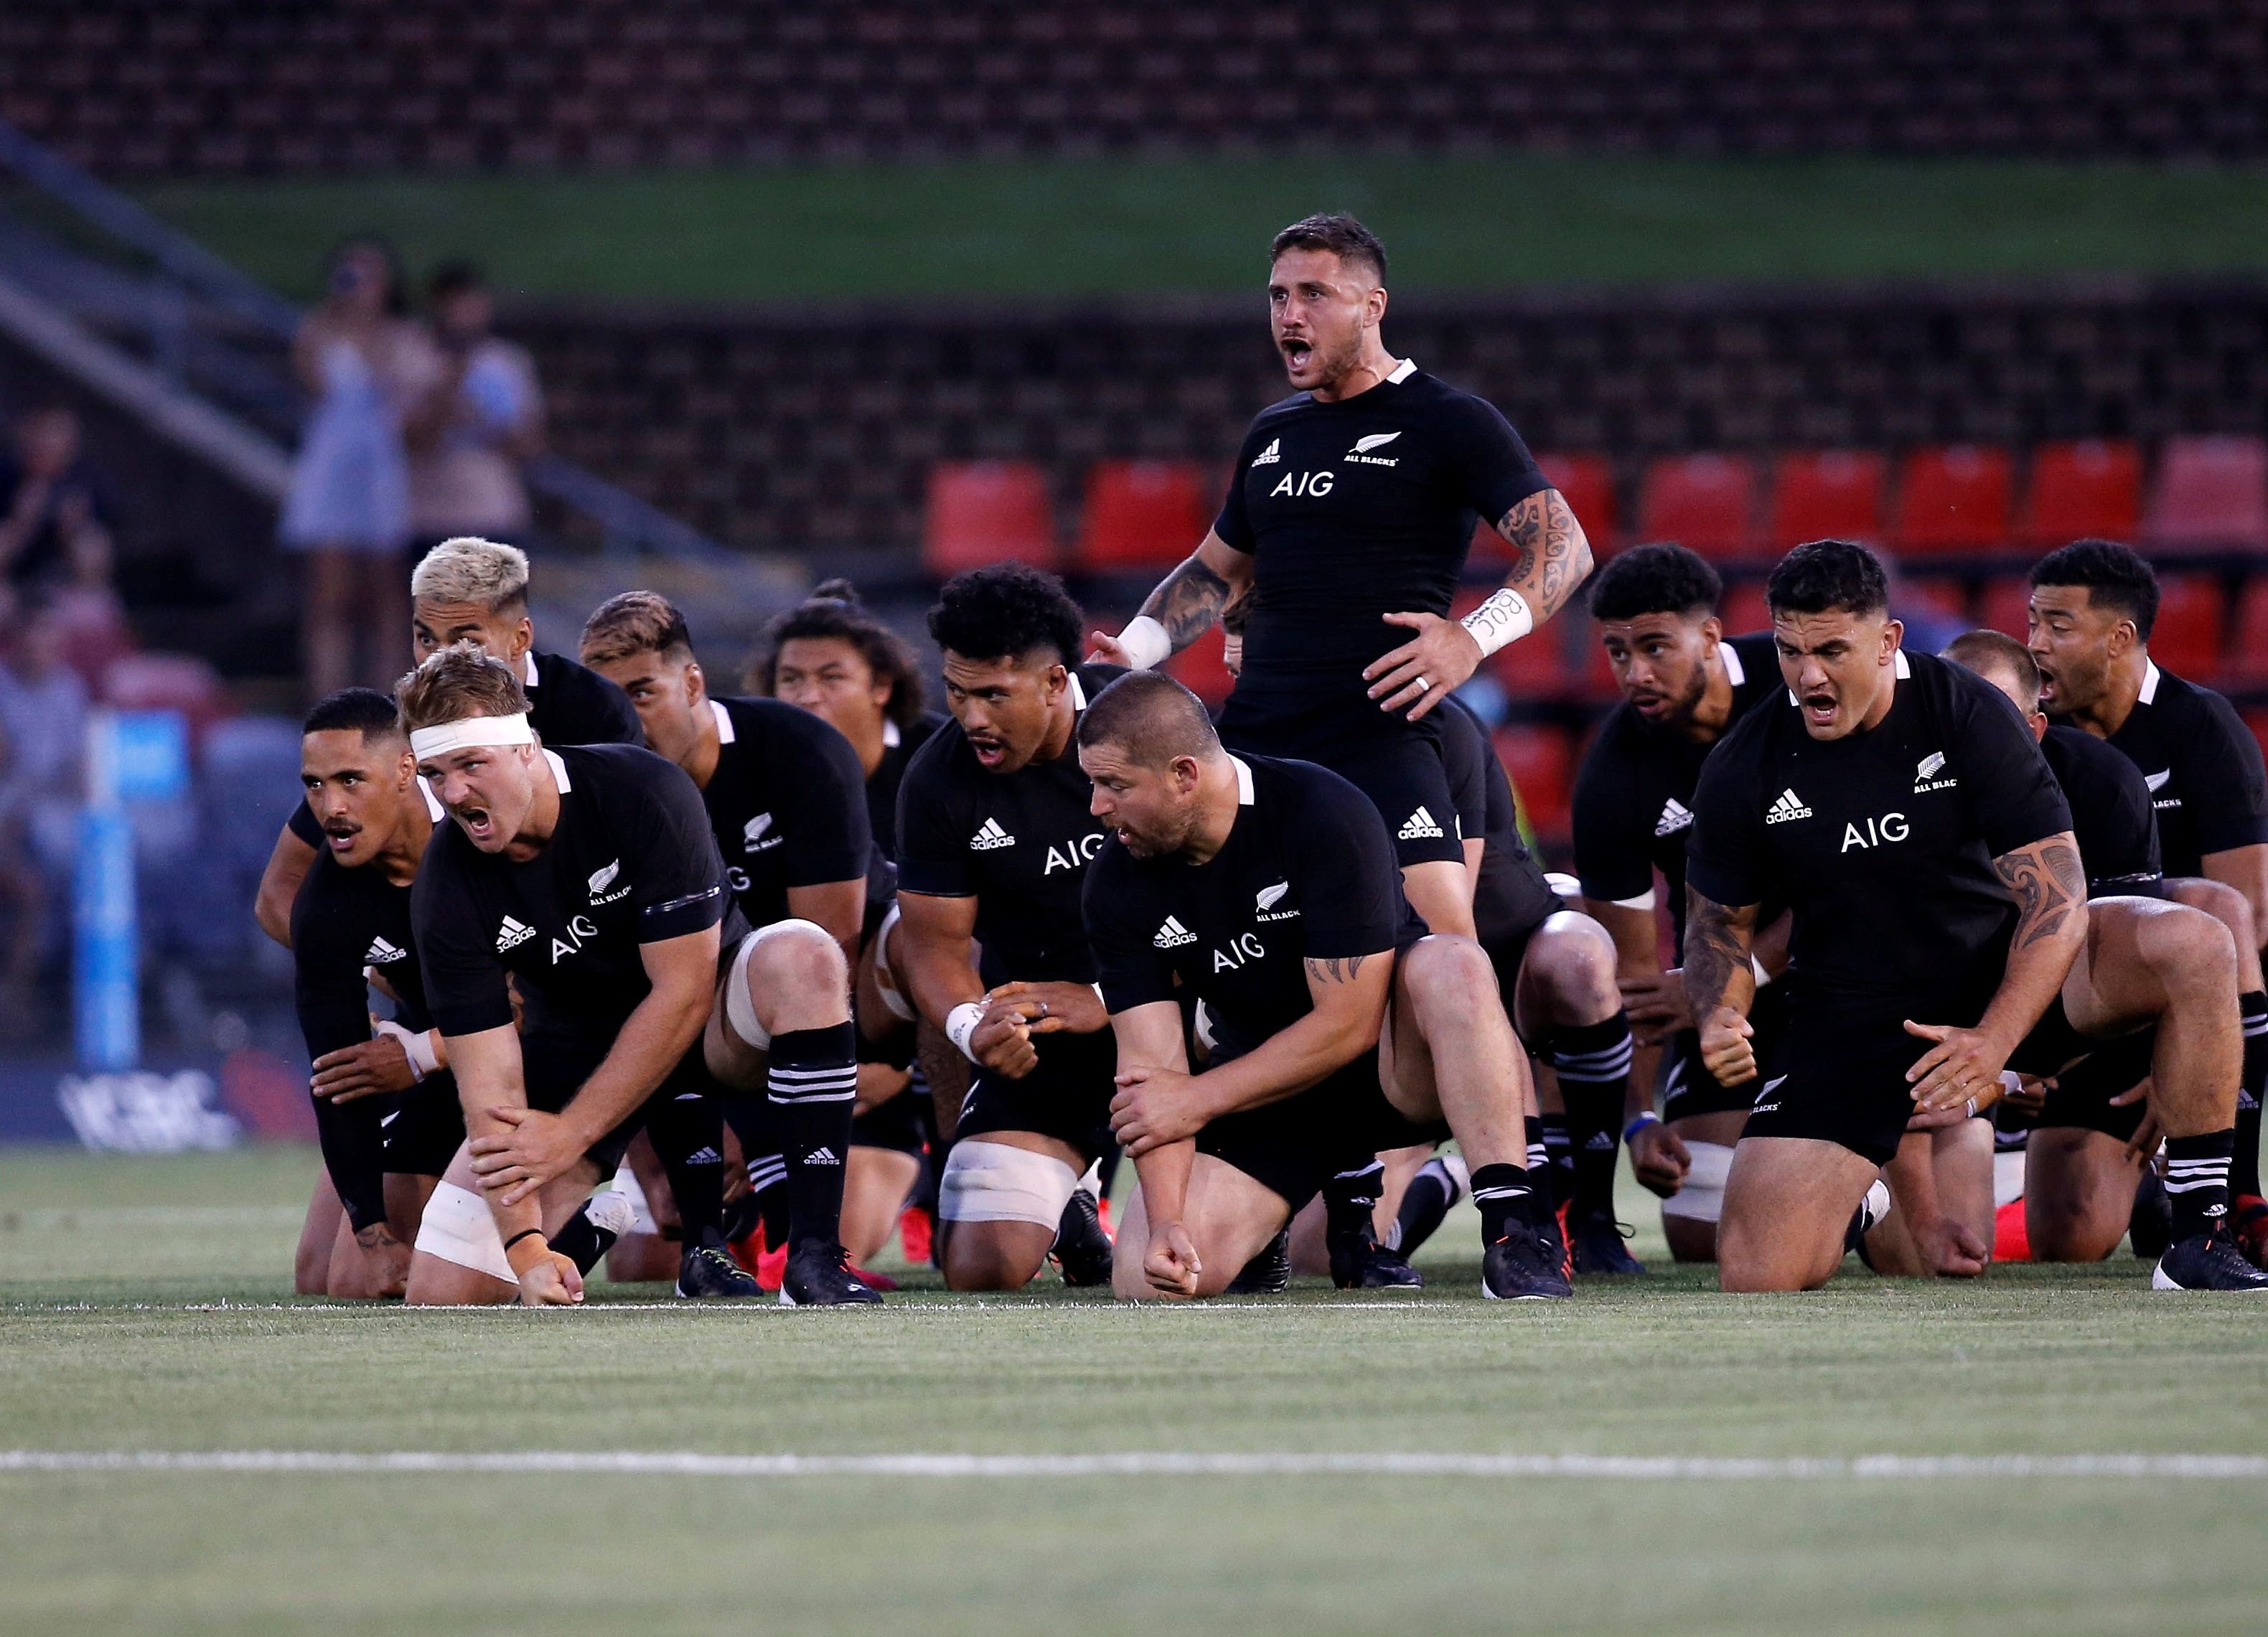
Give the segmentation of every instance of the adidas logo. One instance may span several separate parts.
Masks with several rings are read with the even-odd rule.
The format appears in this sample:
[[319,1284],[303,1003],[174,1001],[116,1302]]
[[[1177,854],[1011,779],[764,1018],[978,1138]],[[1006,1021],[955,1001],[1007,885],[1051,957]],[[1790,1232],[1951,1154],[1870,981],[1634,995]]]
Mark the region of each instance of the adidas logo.
[[508,915],[502,921],[496,942],[496,950],[500,953],[509,950],[535,936],[535,929]]
[[365,964],[380,965],[406,958],[407,951],[394,946],[381,935],[374,939],[362,959]]
[[828,1147],[821,1146],[806,1157],[806,1163],[815,1165],[841,1165],[841,1161]]
[[704,1146],[688,1156],[683,1163],[689,1165],[722,1165],[722,1155],[715,1147]]
[[1395,441],[1403,434],[1398,431],[1367,435],[1357,440],[1352,448],[1344,458],[1345,461],[1390,467],[1398,464],[1398,457],[1381,457],[1369,453]]
[[1014,845],[1014,837],[1005,830],[996,819],[988,817],[972,837],[969,844],[972,850],[983,851],[995,850]]
[[1197,941],[1194,934],[1183,926],[1176,918],[1170,915],[1153,935],[1153,946],[1163,950],[1192,944]]
[[1664,837],[1691,826],[1695,821],[1692,812],[1675,798],[1668,800],[1657,820],[1653,833],[1658,837]]
[[1913,788],[1915,793],[1924,793],[1932,791],[1953,787],[1957,785],[1957,778],[1952,776],[1938,777],[1946,767],[1947,758],[1942,751],[1931,753],[1918,763]]
[[1764,822],[1768,825],[1808,818],[1813,815],[1813,810],[1803,803],[1791,787],[1786,790],[1769,806]]
[[1615,1149],[1617,1146],[1617,1139],[1612,1132],[1602,1131],[1595,1132],[1586,1141],[1584,1147],[1587,1152],[1602,1152]]
[[1443,837],[1445,832],[1425,807],[1421,805],[1409,817],[1398,832],[1398,838],[1404,840]]
[[1263,451],[1251,461],[1251,467],[1280,462],[1279,439],[1271,440]]

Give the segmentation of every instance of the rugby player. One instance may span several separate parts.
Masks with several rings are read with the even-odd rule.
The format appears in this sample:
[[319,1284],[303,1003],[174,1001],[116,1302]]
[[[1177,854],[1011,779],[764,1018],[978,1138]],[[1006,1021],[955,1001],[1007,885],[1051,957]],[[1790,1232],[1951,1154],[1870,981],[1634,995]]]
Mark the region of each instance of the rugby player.
[[[762,1102],[731,1095],[718,1099],[752,1164],[784,1153],[788,1231],[777,1238],[781,1253],[812,1242],[825,1249],[839,1242],[855,1088],[845,1089],[820,1036],[847,1020],[849,972],[859,958],[871,848],[861,770],[851,745],[820,717],[771,698],[710,698],[682,613],[658,593],[633,590],[608,600],[588,617],[580,638],[582,662],[623,689],[638,713],[648,746],[680,766],[700,790],[738,906],[754,933],[740,946],[725,992],[733,1036],[749,1050],[739,1084],[769,1087]],[[776,1035],[796,1069],[766,1076]],[[716,1220],[701,1225],[722,1241],[720,1198]],[[712,1112],[709,1140],[722,1148]]]
[[[1484,1224],[1485,1294],[1525,1300],[1571,1294],[1536,1231],[1521,1110],[1521,1062],[1485,951],[1469,937],[1427,933],[1403,896],[1389,840],[1372,804],[1344,779],[1311,763],[1228,754],[1196,696],[1166,676],[1132,673],[1101,693],[1079,726],[1079,759],[1093,780],[1093,811],[1115,834],[1091,870],[1083,907],[1121,1057],[1111,1119],[1143,1183],[1120,1234],[1113,1289],[1123,1299],[1219,1294],[1347,1159],[1454,1134],[1465,1155]],[[1203,999],[1215,1042],[1204,1073],[1190,1074],[1178,992]]]
[[[1723,1086],[1703,1067],[1680,970],[1661,968],[1659,919],[1665,916],[1676,948],[1683,943],[1685,854],[1695,786],[1708,752],[1751,707],[1778,692],[1779,679],[1768,632],[1727,638],[1717,612],[1723,589],[1718,572],[1696,553],[1671,543],[1637,546],[1608,560],[1593,580],[1588,600],[1622,698],[1602,724],[1579,771],[1573,793],[1572,835],[1583,910],[1612,935],[1621,992],[1644,1054],[1633,1072],[1639,1088],[1660,1087],[1660,1115],[1646,1092],[1623,1128],[1638,1181],[1662,1197],[1663,1232],[1675,1260],[1712,1261],[1726,1177],[1755,1085]],[[1750,1014],[1758,1058],[1769,1061],[1785,993],[1765,983]],[[1785,918],[1768,914],[1759,944],[1761,982],[1784,961]],[[1655,874],[1660,873],[1668,901],[1658,908]]]
[[[445,540],[426,554],[412,572],[414,664],[452,642],[471,641],[517,668],[530,699],[530,723],[547,746],[640,742],[637,716],[618,689],[563,657],[535,651],[527,608],[528,564],[525,554],[514,547],[471,537]],[[270,937],[289,948],[291,908],[301,881],[324,844],[320,829],[304,802],[287,821],[265,867],[255,900],[255,919]]]
[[[1996,1101],[2004,1068],[2051,1075],[2098,1043],[2156,1026],[2151,1113],[2166,1132],[2176,1236],[2153,1273],[2157,1288],[2268,1290],[2268,1279],[2239,1256],[2226,1227],[2228,1169],[2241,1052],[2233,940],[2212,918],[2152,900],[2112,897],[2089,904],[2069,810],[2036,744],[2004,697],[1970,673],[1933,657],[1903,653],[1881,563],[1861,545],[1824,540],[1797,548],[1774,569],[1766,589],[1786,699],[1755,706],[1710,754],[1695,793],[1683,970],[1705,1066],[1728,1086],[1753,1078],[1751,933],[1766,901],[1789,905],[1791,1005],[1778,1072],[1762,1086],[1734,1154],[1718,1239],[1720,1287],[1734,1291],[1800,1289],[1824,1284],[1842,1258],[1847,1224],[1911,1123],[1955,1125]],[[1937,1265],[1953,1260],[1960,1225],[1945,1218],[1908,1223]]]
[[[2032,1130],[2017,1129],[2024,1154],[2023,1203],[2029,1259],[2043,1262],[2097,1262],[2110,1254],[2128,1228],[2145,1154],[2133,1143],[2144,1113],[2139,1084],[2150,1073],[2150,1037],[2146,1034],[2115,1042],[2023,1096],[2030,1109]],[[1997,630],[1974,630],[1948,644],[1943,657],[1974,672],[2002,692],[2024,717],[2068,802],[2090,899],[2110,896],[2161,896],[2162,880],[2152,795],[2139,768],[2102,741],[2067,726],[2051,726],[2038,707],[2040,674],[2025,645]]]
[[2149,656],[2148,642],[2159,604],[2159,585],[2149,564],[2127,546],[2088,539],[2051,552],[2030,571],[2029,644],[2042,676],[2041,708],[2051,717],[2106,741],[2138,764],[2153,793],[2168,896],[2210,912],[2230,926],[2239,947],[2245,1058],[2231,1177],[2235,1225],[2240,1244],[2256,1265],[2268,1265],[2268,1209],[2259,1178],[2261,1102],[2268,1092],[2268,986],[2264,986],[2259,950],[2268,933],[2268,778],[2258,744],[2223,696],[2163,671]]
[[1105,834],[1089,811],[1089,784],[1073,753],[1073,731],[1091,694],[1120,674],[1116,667],[1078,665],[1082,616],[1053,575],[1005,563],[950,580],[929,616],[954,726],[939,731],[913,759],[900,791],[898,984],[974,1068],[939,1188],[945,1279],[953,1290],[1020,1289],[1054,1253],[1067,1284],[1099,1284],[1109,1277],[1110,1257],[1095,1198],[1079,1180],[1112,1147],[1109,1114],[1116,1054],[1079,908],[1080,886]]

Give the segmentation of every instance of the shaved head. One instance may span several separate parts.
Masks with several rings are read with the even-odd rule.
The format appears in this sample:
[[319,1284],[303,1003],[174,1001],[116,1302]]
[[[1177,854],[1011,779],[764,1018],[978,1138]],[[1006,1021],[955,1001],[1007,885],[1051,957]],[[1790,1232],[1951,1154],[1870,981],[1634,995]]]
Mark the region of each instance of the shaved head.
[[1182,756],[1206,763],[1222,754],[1217,734],[1202,702],[1189,689],[1167,676],[1154,672],[1133,671],[1116,680],[1094,697],[1079,722],[1078,744],[1082,750],[1108,745],[1133,766],[1160,770]]

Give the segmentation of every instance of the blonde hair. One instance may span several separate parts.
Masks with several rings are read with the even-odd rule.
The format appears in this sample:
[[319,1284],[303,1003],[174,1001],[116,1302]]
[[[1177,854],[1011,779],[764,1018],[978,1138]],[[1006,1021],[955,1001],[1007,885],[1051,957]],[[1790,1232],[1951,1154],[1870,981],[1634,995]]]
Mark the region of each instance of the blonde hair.
[[506,716],[526,712],[530,705],[519,678],[510,667],[469,640],[438,650],[397,682],[395,690],[403,731],[412,732],[478,717]]
[[446,604],[475,604],[494,614],[513,604],[525,604],[530,574],[528,558],[519,548],[473,536],[447,539],[431,549],[413,570],[410,584],[412,598]]

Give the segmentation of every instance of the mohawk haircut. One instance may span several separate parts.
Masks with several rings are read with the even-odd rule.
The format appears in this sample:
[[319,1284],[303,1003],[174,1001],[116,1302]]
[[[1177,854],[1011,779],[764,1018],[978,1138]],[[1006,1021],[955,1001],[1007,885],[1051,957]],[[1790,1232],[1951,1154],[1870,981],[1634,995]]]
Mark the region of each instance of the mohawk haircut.
[[1286,226],[1276,234],[1270,245],[1270,264],[1290,249],[1307,249],[1336,254],[1343,264],[1366,264],[1375,282],[1383,285],[1387,271],[1387,251],[1381,240],[1356,218],[1345,213],[1316,213]]
[[1221,752],[1217,733],[1204,706],[1194,693],[1173,678],[1156,672],[1131,671],[1115,680],[1094,696],[1079,720],[1076,742],[1082,750],[1105,745],[1117,747],[1134,764],[1156,770],[1183,756],[1206,762]]
[[1771,571],[1766,585],[1767,602],[1773,613],[1819,614],[1833,610],[1864,616],[1886,612],[1888,606],[1887,578],[1880,559],[1866,546],[1845,540],[1827,539],[1800,544],[1791,550]]
[[526,713],[530,705],[519,678],[507,663],[494,658],[475,642],[464,641],[439,649],[400,680],[395,689],[402,729],[410,732],[473,718]]
[[2146,645],[2160,604],[2160,586],[2151,564],[2132,548],[2105,539],[2080,539],[2053,551],[2034,566],[2029,576],[2030,586],[2082,586],[2088,591],[2090,607],[2106,607],[2133,622],[2139,638]]
[[1590,610],[1594,618],[1604,622],[1622,622],[1655,614],[1707,616],[1717,612],[1724,590],[1719,571],[1691,549],[1670,542],[1638,545],[1608,559],[1590,581]]
[[644,589],[621,593],[602,603],[587,619],[580,637],[580,658],[586,666],[612,662],[652,652],[674,661],[691,658],[694,652],[683,614],[662,594]]
[[412,598],[446,604],[473,604],[493,615],[514,605],[524,607],[530,578],[526,554],[515,547],[472,536],[447,539],[431,549],[413,570],[410,585]]
[[1085,619],[1057,576],[1017,563],[1001,563],[966,572],[947,582],[928,616],[928,631],[939,647],[971,660],[1016,660],[1032,653],[1052,650],[1068,668],[1080,663]]
[[865,609],[853,584],[846,579],[833,579],[818,585],[806,601],[777,617],[767,629],[747,666],[746,685],[766,696],[776,695],[778,657],[786,642],[799,639],[840,639],[860,653],[876,682],[887,682],[892,690],[883,714],[903,730],[920,719],[925,702],[924,686],[913,650],[897,632]]
[[365,743],[375,738],[400,737],[403,733],[394,698],[380,691],[364,687],[350,687],[325,696],[313,705],[302,722],[302,734],[348,730],[359,733]]
[[2036,702],[2040,690],[2040,675],[2036,662],[2025,645],[2000,630],[1978,628],[1957,636],[1943,648],[1940,656],[1989,680],[1996,671],[2011,676],[2021,695]]

